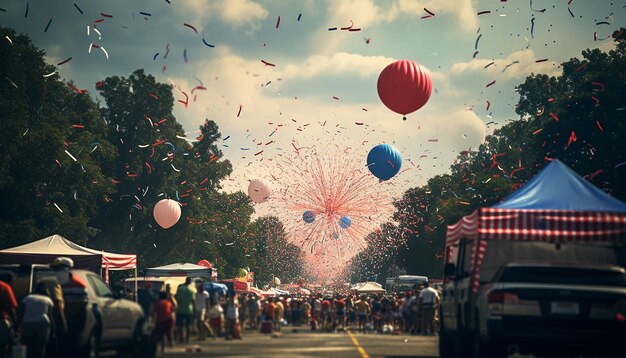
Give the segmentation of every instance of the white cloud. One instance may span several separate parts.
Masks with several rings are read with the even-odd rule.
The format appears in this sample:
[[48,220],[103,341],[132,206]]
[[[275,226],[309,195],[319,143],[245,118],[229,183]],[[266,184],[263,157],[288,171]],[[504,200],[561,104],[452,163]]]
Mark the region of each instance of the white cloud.
[[250,0],[223,0],[216,3],[215,7],[223,20],[235,26],[250,25],[255,25],[260,20],[267,18],[269,12],[260,4]]
[[383,56],[366,56],[342,52],[338,52],[331,56],[315,55],[308,58],[301,64],[288,64],[281,72],[282,78],[304,78],[308,79],[320,75],[355,74],[362,77],[371,76],[378,73],[389,64],[395,61],[395,59]]
[[[454,75],[459,75],[465,73],[473,73],[478,72],[490,75],[495,80],[500,79],[523,78],[532,73],[542,73],[555,76],[561,73],[556,62],[550,60],[538,63],[535,61],[539,60],[532,49],[517,51],[508,55],[507,58],[494,60],[481,58],[466,62],[459,62],[452,65],[450,73]],[[487,68],[484,67],[492,62],[495,62]],[[517,63],[513,62],[520,61]]]
[[197,0],[186,0],[184,6],[176,7],[194,22],[201,23],[209,21],[212,16],[216,15],[223,21],[235,27],[248,26],[257,29],[260,21],[266,19],[268,15],[268,11],[260,3],[250,0],[219,0],[215,1]]
[[419,18],[427,14],[424,8],[427,8],[436,15],[439,13],[453,13],[457,18],[459,27],[466,31],[475,31],[478,26],[478,21],[475,8],[473,7],[472,0],[441,1],[401,0],[392,3],[389,7],[385,8],[379,6],[372,0],[354,0],[350,1],[331,1],[328,10],[332,20],[338,25],[353,19],[355,27],[364,27],[370,25],[395,21],[400,16],[406,16]]

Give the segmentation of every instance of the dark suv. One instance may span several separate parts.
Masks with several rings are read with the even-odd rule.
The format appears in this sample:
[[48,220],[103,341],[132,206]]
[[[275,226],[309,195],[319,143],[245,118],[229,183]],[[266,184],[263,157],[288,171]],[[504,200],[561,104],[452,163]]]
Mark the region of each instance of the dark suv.
[[618,351],[626,334],[626,274],[623,268],[614,266],[551,262],[541,263],[520,262],[507,264],[497,272],[492,281],[482,286],[477,294],[474,334],[475,356],[495,357],[504,356],[506,347],[512,347],[522,353],[551,354],[549,348],[556,348],[562,353],[569,350],[576,353],[605,354],[609,356]]

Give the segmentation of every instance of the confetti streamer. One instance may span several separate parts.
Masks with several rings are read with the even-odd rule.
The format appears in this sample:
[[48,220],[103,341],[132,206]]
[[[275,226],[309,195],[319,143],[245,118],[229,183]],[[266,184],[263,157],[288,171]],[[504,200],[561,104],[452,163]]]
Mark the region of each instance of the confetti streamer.
[[70,57],[58,63],[57,62],[57,66],[60,66],[72,60],[72,57]]
[[196,28],[192,25],[187,23],[184,23],[184,26],[189,28],[193,30],[197,35],[198,33],[198,32]]

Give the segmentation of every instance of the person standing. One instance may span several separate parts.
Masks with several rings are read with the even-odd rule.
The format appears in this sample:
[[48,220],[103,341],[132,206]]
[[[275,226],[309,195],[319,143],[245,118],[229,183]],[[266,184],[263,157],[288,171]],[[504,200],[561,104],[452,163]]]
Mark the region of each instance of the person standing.
[[345,330],[346,318],[346,311],[345,306],[346,308],[345,302],[343,299],[343,297],[339,297],[335,302],[336,312],[337,328],[341,330]]
[[303,303],[302,304],[303,319],[304,321],[305,326],[308,326],[311,315],[311,304],[309,303],[309,299],[307,299],[305,298]]
[[249,296],[249,297],[247,302],[249,314],[249,325],[250,329],[257,329],[258,325],[260,307],[260,303],[258,298],[254,293]]
[[158,301],[154,302],[152,307],[151,312],[155,322],[155,328],[154,326],[153,336],[157,343],[160,343],[161,347],[161,353],[164,353],[165,342],[165,338],[167,338],[169,347],[172,347],[172,340],[171,331],[173,323],[173,305],[167,298],[167,292],[160,292]]
[[239,304],[235,292],[231,292],[230,296],[227,302],[226,309],[226,339],[229,340],[234,338],[239,339],[241,338],[241,332],[237,332],[237,326],[239,314]]
[[214,335],[211,328],[207,322],[207,313],[210,307],[209,303],[210,299],[208,292],[206,292],[204,287],[202,283],[197,284],[197,292],[195,296],[195,318],[197,326],[198,331],[198,335],[199,340],[206,340],[206,333],[209,332],[212,336]]
[[8,356],[9,349],[13,342],[14,336],[19,333],[18,328],[16,310],[18,306],[14,293],[10,284],[13,282],[14,277],[12,273],[8,272],[0,275],[0,357]]
[[424,288],[420,291],[419,298],[419,310],[421,313],[421,327],[423,335],[435,335],[435,313],[439,300],[438,292],[434,289],[430,287],[428,282],[424,282]]
[[187,277],[184,284],[180,284],[177,289],[176,298],[178,305],[176,312],[176,322],[178,339],[179,343],[189,343],[190,331],[194,313],[194,302],[195,290],[190,286],[192,281],[190,277]]
[[369,302],[368,304],[366,296],[361,296],[361,298],[355,302],[354,306],[358,319],[358,327],[359,331],[363,332],[364,326],[367,322],[367,315],[371,312]]
[[46,348],[50,340],[51,328],[54,324],[54,318],[53,311],[54,303],[46,294],[46,288],[44,284],[40,283],[36,285],[35,293],[30,294],[23,299],[22,304],[24,307],[24,313],[22,321],[21,330],[22,334],[21,338],[22,342],[27,348],[27,358],[42,358],[45,356]]
[[282,297],[279,297],[275,305],[275,313],[274,317],[275,329],[277,331],[281,331],[281,324],[283,319],[284,311],[284,306],[282,302]]

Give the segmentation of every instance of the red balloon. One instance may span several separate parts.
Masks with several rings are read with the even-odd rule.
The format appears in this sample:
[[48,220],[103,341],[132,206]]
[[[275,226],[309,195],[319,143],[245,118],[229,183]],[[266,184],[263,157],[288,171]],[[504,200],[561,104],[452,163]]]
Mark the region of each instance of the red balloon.
[[380,99],[388,108],[397,113],[404,115],[414,112],[426,104],[431,95],[432,85],[430,75],[428,70],[415,62],[408,60],[399,60],[387,66],[380,74],[378,79],[377,88]]
[[197,265],[202,266],[208,268],[212,268],[212,264],[207,260],[205,259],[201,259],[197,264]]

